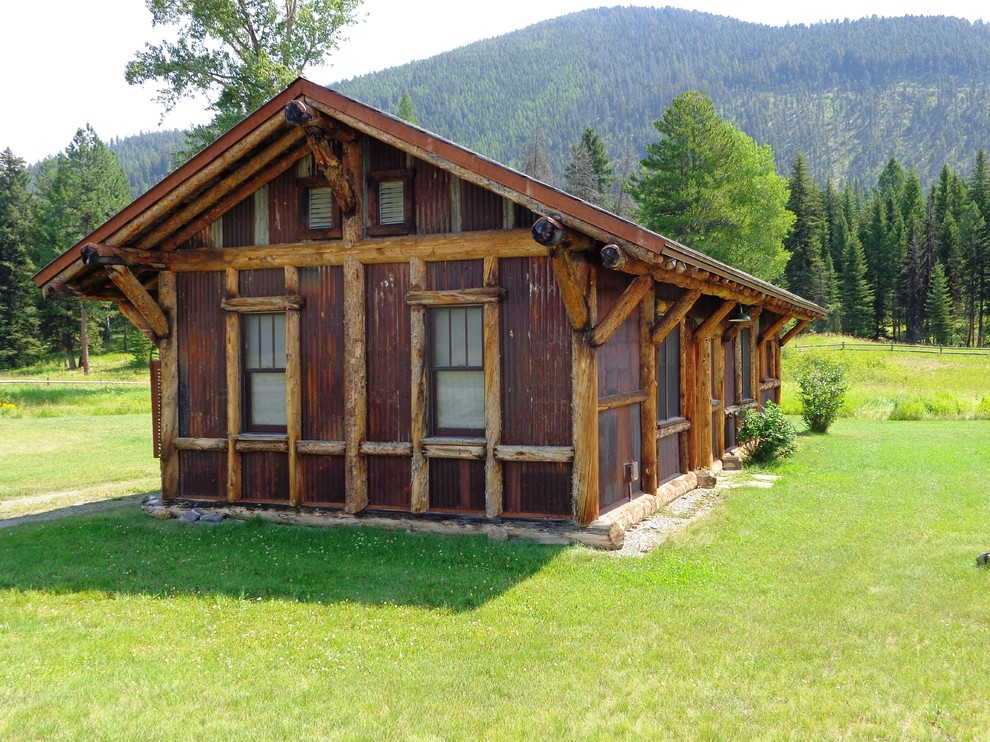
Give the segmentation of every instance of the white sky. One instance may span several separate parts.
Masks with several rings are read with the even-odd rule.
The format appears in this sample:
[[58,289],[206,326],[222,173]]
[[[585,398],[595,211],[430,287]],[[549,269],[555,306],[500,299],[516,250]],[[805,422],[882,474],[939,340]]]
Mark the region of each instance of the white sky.
[[[9,147],[29,164],[65,149],[77,129],[89,122],[103,140],[164,128],[182,128],[208,120],[201,101],[184,104],[160,122],[162,110],[154,100],[155,88],[128,86],[123,77],[125,65],[146,42],[158,43],[163,29],[151,27],[151,15],[140,0],[5,0],[0,15],[5,33],[0,52],[0,151]],[[323,84],[420,59],[582,9],[614,5],[675,6],[767,24],[780,25],[869,16],[942,15],[990,21],[990,7],[982,0],[833,0],[828,3],[774,0],[744,3],[737,0],[672,0],[658,3],[599,0],[496,0],[487,3],[464,0],[364,0],[360,12],[365,20],[347,30],[348,38],[327,68],[306,70],[305,77]]]

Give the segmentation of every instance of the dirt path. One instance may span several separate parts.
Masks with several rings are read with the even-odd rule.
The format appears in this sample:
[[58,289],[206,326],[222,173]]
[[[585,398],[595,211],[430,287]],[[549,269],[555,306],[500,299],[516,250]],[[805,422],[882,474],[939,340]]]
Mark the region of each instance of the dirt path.
[[139,503],[147,493],[132,494],[134,488],[132,484],[123,483],[114,487],[102,487],[23,497],[0,502],[0,529],[32,522],[42,522],[73,515],[88,514],[130,507]]

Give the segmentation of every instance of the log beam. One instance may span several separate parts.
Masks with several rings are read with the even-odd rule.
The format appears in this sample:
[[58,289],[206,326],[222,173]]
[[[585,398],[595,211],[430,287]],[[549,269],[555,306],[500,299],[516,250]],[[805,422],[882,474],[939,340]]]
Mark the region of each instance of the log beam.
[[145,318],[136,309],[133,305],[125,301],[118,302],[118,310],[141,332],[154,341],[155,334]]
[[543,216],[534,223],[531,229],[532,238],[540,244],[549,249],[558,246],[567,250],[577,252],[591,249],[596,243],[593,239],[581,233],[569,231],[559,222],[551,217]]
[[688,290],[676,301],[652,327],[650,335],[650,342],[655,346],[662,342],[669,332],[679,325],[681,321],[701,295],[700,290]]
[[129,269],[121,265],[108,265],[106,270],[111,280],[124,295],[144,319],[157,336],[164,337],[168,335],[169,329],[168,322],[161,308]]
[[[434,291],[418,289],[407,291],[406,302],[411,305],[438,306],[463,305],[473,305],[493,303],[500,301],[506,296],[506,290],[500,287],[486,287],[482,288],[471,288],[451,290]],[[486,256],[486,260],[495,259]]]
[[736,307],[736,302],[729,300],[725,300],[697,329],[694,334],[699,338],[707,338],[718,333],[721,323],[731,312]]
[[810,320],[799,320],[795,325],[782,336],[780,342],[781,346],[785,345],[802,331],[810,324]]
[[587,287],[579,281],[575,261],[567,250],[557,246],[549,249],[550,261],[572,329],[576,331],[583,331],[589,327],[591,320],[589,308]]
[[627,287],[616,303],[611,308],[604,318],[599,322],[591,332],[590,342],[593,347],[599,347],[607,342],[625,321],[646,294],[653,286],[653,278],[648,275],[642,275],[633,280]]
[[767,328],[763,332],[759,338],[759,343],[761,344],[766,342],[777,335],[777,334],[791,318],[789,315],[782,315]]
[[165,270],[169,267],[167,256],[157,251],[138,250],[129,248],[115,247],[100,243],[89,243],[81,248],[80,255],[83,264],[89,267],[96,267],[113,265],[132,266],[139,266],[146,269]]
[[[267,297],[235,297],[227,298],[221,301],[221,308],[230,312],[249,313],[269,313],[301,310],[305,304],[305,298],[297,294],[288,294],[283,296]],[[296,270],[287,266],[286,270]]]

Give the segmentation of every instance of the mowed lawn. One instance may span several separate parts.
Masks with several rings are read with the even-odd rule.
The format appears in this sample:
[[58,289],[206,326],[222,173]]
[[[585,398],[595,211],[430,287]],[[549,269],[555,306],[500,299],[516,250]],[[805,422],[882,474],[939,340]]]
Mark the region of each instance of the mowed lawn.
[[608,553],[470,538],[428,537],[358,528],[323,529],[230,523],[214,526],[155,521],[134,511],[0,529],[0,739],[56,739],[971,739],[985,737],[990,726],[986,668],[990,650],[990,570],[976,566],[976,555],[990,548],[990,421],[910,422],[840,420],[828,436],[801,438],[799,456],[776,471],[783,476],[772,489],[737,488],[706,518],[644,558],[620,558]]

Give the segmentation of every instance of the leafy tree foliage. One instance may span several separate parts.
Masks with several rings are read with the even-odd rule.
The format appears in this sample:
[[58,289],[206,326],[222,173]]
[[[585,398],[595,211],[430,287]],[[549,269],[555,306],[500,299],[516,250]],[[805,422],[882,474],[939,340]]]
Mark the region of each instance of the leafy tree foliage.
[[17,158],[9,148],[0,153],[0,369],[12,368],[33,361],[40,353],[40,344],[37,339],[38,319],[34,298],[35,290],[29,279],[33,268],[28,256],[27,245],[30,233],[30,196],[28,188],[30,179],[23,160]]
[[[37,265],[45,265],[94,230],[130,201],[128,181],[117,160],[91,126],[79,129],[66,150],[40,166],[37,176],[38,206],[35,219],[34,258]],[[87,306],[87,302],[51,300],[41,303],[41,327],[43,336],[53,349],[62,351],[70,368],[75,368],[74,353],[76,346],[81,349],[81,366],[88,368],[88,338],[98,339],[97,327],[106,325],[108,309],[101,305]]]
[[360,0],[294,0],[282,3],[270,0],[145,0],[155,26],[178,26],[177,40],[146,45],[126,67],[125,76],[129,84],[159,83],[158,101],[169,111],[183,98],[204,94],[215,117],[210,123],[196,128],[190,136],[190,155],[223,133],[286,86],[309,66],[320,63],[338,46],[342,29],[353,23]]
[[647,157],[641,161],[640,174],[632,179],[630,190],[639,207],[638,217],[645,226],[763,279],[775,281],[783,272],[788,257],[782,243],[794,223],[794,215],[786,209],[787,193],[786,181],[774,172],[772,153],[719,117],[709,96],[692,90],[675,98],[660,120],[653,122],[660,140],[646,146]]

